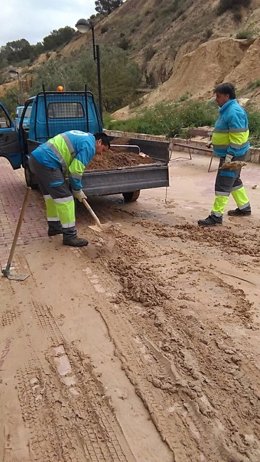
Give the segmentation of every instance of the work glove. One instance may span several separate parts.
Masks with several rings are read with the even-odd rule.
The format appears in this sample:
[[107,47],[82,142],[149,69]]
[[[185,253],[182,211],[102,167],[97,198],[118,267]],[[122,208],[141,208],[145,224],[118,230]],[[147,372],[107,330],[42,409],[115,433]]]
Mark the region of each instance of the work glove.
[[84,201],[83,200],[83,199],[87,200],[87,196],[85,194],[82,189],[80,190],[72,190],[72,191],[74,198],[75,198],[80,202]]
[[225,158],[225,163],[230,163],[232,161],[233,157],[233,155],[229,154],[227,154]]

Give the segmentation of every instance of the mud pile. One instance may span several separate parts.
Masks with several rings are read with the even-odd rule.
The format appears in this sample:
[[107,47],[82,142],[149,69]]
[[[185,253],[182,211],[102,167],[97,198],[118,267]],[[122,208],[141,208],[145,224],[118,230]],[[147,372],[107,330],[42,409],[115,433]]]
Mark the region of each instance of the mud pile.
[[155,162],[152,158],[147,155],[143,153],[131,152],[128,150],[123,151],[121,148],[114,147],[107,152],[102,154],[96,154],[94,158],[91,163],[87,166],[87,170],[105,170],[124,167],[141,165],[154,163]]

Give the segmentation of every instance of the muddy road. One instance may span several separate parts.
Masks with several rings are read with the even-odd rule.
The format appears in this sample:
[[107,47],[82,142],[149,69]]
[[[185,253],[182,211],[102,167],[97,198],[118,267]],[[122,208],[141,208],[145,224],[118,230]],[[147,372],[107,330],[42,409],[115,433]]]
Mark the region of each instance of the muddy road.
[[[125,204],[119,195],[89,201],[103,224],[112,222],[109,232],[96,233],[87,226],[94,223],[82,205],[77,208],[79,234],[90,239],[89,247],[81,249],[62,247],[60,236],[47,237],[41,196],[32,191],[29,207],[15,256],[13,272],[30,274],[23,283],[0,278],[0,460],[4,462],[227,462],[260,462],[260,339],[260,188],[251,188],[259,183],[260,169],[257,165],[247,166],[242,175],[252,202],[253,216],[240,218],[226,218],[224,226],[211,229],[199,229],[196,224],[197,219],[206,217],[211,206],[215,172],[207,173],[208,159],[199,156],[191,161],[171,160],[171,188],[143,191],[137,203]],[[6,260],[20,203],[25,190],[21,172],[13,172],[6,164],[2,164],[1,195],[1,226],[0,256],[2,267]]]

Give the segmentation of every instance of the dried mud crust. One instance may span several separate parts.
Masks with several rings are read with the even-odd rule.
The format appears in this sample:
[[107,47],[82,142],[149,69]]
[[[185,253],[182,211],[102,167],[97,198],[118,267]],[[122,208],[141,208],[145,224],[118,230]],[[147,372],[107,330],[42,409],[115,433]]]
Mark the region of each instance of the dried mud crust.
[[[200,264],[177,251],[172,252],[157,248],[153,259],[154,248],[143,239],[137,239],[118,233],[112,255],[106,263],[121,285],[121,291],[114,297],[112,309],[97,307],[105,322],[125,371],[148,410],[163,439],[172,451],[176,462],[258,462],[260,453],[259,435],[260,431],[259,394],[260,374],[252,359],[237,347],[231,338],[221,328],[217,322],[199,319],[193,309],[194,303],[200,304],[203,311],[203,292],[198,292],[195,301],[190,292],[198,278],[192,278],[193,272],[203,276],[200,287],[207,286],[205,279],[209,278],[214,286],[214,293],[219,293],[219,304],[224,304],[227,298],[234,311],[233,315],[244,324],[251,319],[251,306],[242,290],[238,292],[208,271],[206,276],[205,270]],[[164,263],[168,259],[168,270],[160,271]],[[184,235],[191,230],[184,227]],[[174,233],[183,231],[177,227]]]
[[142,153],[138,154],[137,152],[123,151],[122,148],[114,148],[103,154],[96,154],[93,160],[88,165],[86,171],[91,170],[104,170],[135,166],[151,164],[155,163],[155,160],[147,155]]

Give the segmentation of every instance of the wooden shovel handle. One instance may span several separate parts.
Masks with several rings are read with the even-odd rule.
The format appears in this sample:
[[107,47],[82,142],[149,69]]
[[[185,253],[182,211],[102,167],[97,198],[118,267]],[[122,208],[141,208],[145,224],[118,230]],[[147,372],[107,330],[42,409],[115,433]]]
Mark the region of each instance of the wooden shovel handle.
[[90,206],[86,199],[83,198],[82,201],[84,205],[90,213],[96,222],[98,226],[102,229],[102,226],[99,219],[93,210]]
[[11,265],[12,262],[15,249],[19,234],[23,219],[27,204],[29,196],[29,191],[30,193],[31,188],[27,187],[19,217],[17,224],[15,233],[12,244],[5,271],[9,274]]

